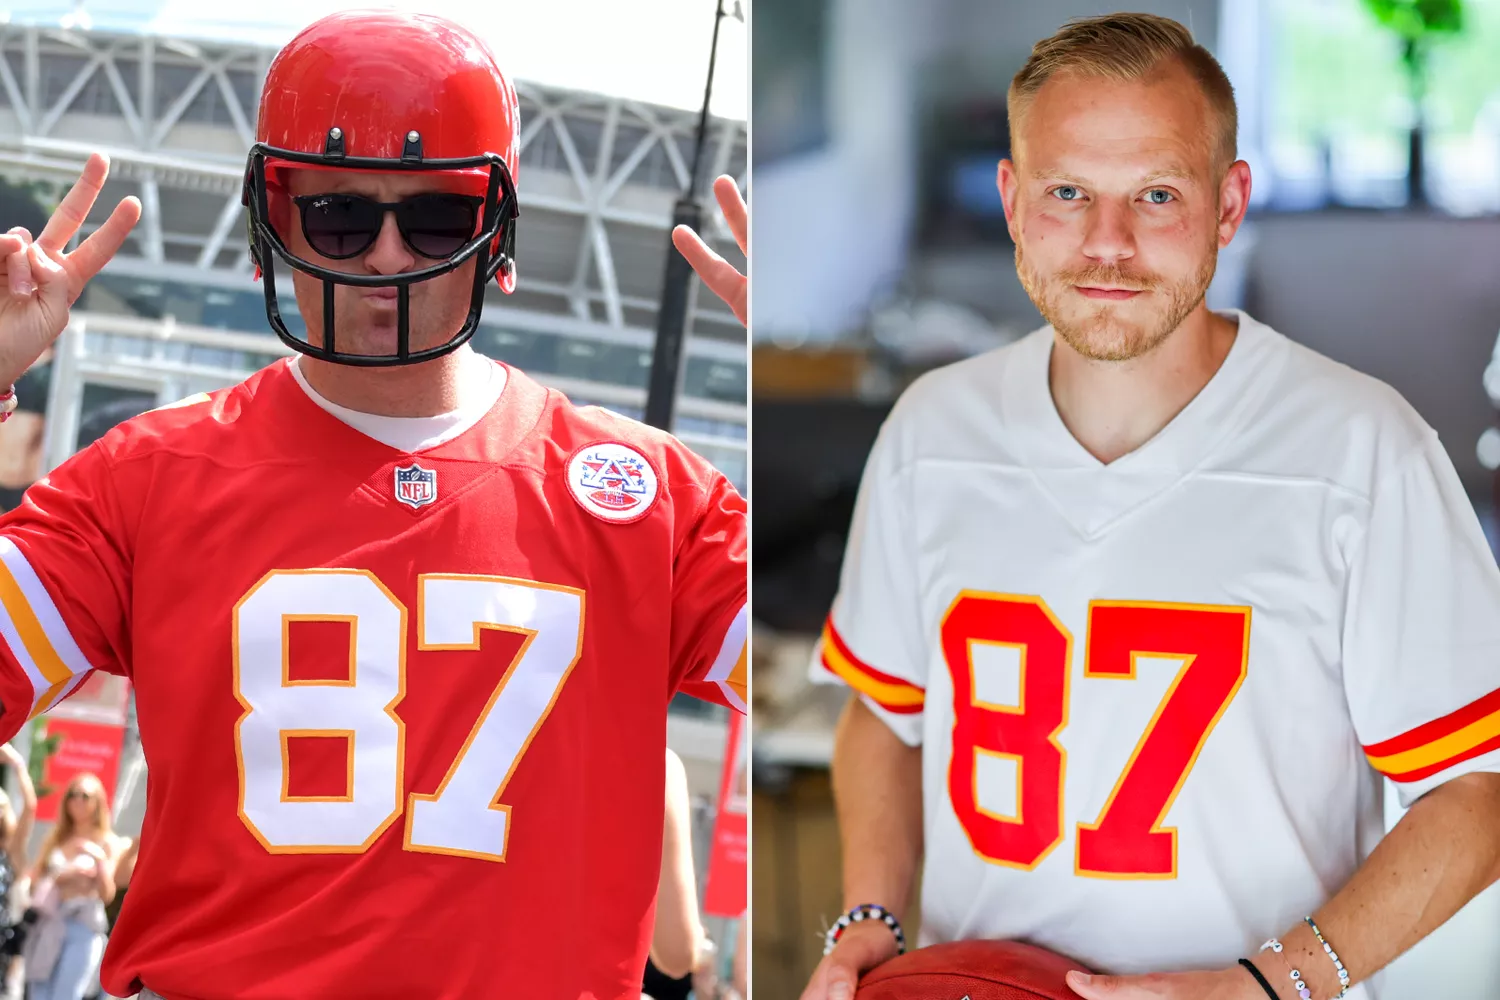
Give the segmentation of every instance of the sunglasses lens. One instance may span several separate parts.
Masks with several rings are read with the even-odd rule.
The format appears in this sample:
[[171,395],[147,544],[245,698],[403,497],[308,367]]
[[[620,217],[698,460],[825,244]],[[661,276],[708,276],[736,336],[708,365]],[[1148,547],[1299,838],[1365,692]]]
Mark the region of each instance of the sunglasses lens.
[[344,259],[356,256],[368,248],[378,235],[382,220],[382,210],[371,200],[356,195],[330,194],[301,201],[302,222],[305,237],[314,250],[327,258]]
[[476,235],[476,225],[478,218],[478,200],[455,194],[433,194],[416,197],[402,202],[397,213],[399,225],[409,245],[418,253],[428,258],[441,259],[451,257]]

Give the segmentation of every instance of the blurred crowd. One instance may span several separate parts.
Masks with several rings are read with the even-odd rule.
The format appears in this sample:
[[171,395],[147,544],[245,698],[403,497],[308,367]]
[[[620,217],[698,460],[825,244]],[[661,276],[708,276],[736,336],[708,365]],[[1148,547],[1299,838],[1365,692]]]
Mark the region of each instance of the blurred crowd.
[[97,978],[104,948],[135,866],[137,842],[113,832],[109,802],[102,781],[92,773],[75,774],[62,793],[57,823],[43,838],[33,855],[29,849],[36,818],[37,792],[25,761],[10,744],[0,746],[0,760],[14,771],[21,801],[17,804],[0,790],[0,897],[5,903],[0,919],[0,958],[4,965],[3,994],[6,1000],[81,1000],[104,997]]

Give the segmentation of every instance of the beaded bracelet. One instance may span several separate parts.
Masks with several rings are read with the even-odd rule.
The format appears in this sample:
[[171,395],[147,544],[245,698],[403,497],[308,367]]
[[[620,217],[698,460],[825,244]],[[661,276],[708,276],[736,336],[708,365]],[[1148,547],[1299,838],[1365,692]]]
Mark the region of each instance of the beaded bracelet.
[[5,392],[4,394],[0,394],[0,423],[3,423],[16,409],[18,405],[18,400],[13,383]]
[[854,924],[868,919],[881,921],[888,927],[894,936],[898,947],[898,954],[904,953],[906,949],[904,933],[898,920],[892,913],[882,906],[875,904],[859,904],[840,917],[826,933],[824,955],[831,953],[843,932]]
[[1347,994],[1351,986],[1351,978],[1346,968],[1323,935],[1311,915],[1304,918],[1306,924],[1311,928],[1320,944],[1335,966],[1341,986],[1341,990],[1335,998],[1342,998]]
[[[1311,1000],[1311,991],[1304,980],[1299,970],[1293,967],[1290,971],[1290,976],[1300,1000]],[[1271,950],[1277,954],[1282,954],[1284,946],[1277,939],[1271,938],[1261,947],[1260,951]]]

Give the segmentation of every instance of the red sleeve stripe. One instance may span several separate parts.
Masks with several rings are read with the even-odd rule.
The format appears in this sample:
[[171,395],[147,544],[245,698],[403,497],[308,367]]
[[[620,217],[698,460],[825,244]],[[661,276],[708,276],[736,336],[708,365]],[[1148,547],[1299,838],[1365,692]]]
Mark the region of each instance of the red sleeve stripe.
[[1500,689],[1447,715],[1384,741],[1363,748],[1374,769],[1398,782],[1412,782],[1430,776],[1456,764],[1500,747]]
[[824,667],[854,689],[867,696],[886,711],[901,714],[915,714],[923,709],[925,690],[904,680],[877,670],[855,657],[834,628],[831,617],[825,625],[821,647],[821,662]]

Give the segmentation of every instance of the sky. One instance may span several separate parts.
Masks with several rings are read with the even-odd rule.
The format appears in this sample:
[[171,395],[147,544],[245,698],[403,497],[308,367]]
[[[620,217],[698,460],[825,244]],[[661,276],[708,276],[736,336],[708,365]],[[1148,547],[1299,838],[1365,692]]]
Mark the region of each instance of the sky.
[[[470,26],[493,46],[503,70],[512,78],[695,110],[701,107],[717,0],[393,0],[363,5],[356,0],[254,0],[250,3],[208,2],[204,0],[0,0],[0,23],[8,16],[15,23],[59,23],[78,9],[88,18],[77,26],[99,30],[149,30],[158,34],[207,40],[224,39],[279,45],[316,17],[352,6],[387,6],[448,16]],[[748,101],[747,27],[742,22],[726,16],[721,29],[712,111],[717,116],[744,119]],[[726,9],[734,9],[734,0],[725,0]]]

